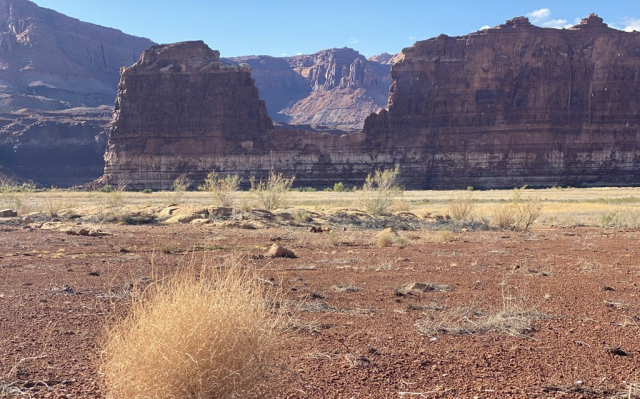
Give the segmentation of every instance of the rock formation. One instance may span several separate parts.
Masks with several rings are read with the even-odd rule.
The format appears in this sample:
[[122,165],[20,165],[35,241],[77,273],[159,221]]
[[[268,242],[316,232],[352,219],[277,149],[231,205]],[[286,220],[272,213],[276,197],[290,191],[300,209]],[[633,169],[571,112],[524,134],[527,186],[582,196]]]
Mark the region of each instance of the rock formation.
[[86,183],[101,176],[104,166],[103,155],[106,144],[106,134],[110,111],[92,107],[112,106],[115,97],[120,68],[136,61],[142,51],[154,44],[150,40],[127,35],[117,30],[82,22],[37,5],[27,0],[0,0],[0,127],[0,169],[4,170],[0,179],[7,179],[11,176],[21,175],[20,180],[28,179],[46,185],[67,186]]
[[[110,107],[103,106],[98,108],[77,108],[59,111],[23,111],[11,114],[0,115],[0,154],[0,180],[9,180],[21,182],[30,180],[45,186],[69,187],[90,182],[102,174],[104,167],[104,154],[107,142],[107,133],[112,111]],[[15,178],[16,173],[21,178]]]
[[390,58],[381,57],[384,62],[380,62],[375,59],[367,59],[356,51],[349,48],[323,50],[313,55],[301,55],[293,57],[277,58],[265,56],[253,56],[232,58],[232,62],[243,62],[252,66],[254,79],[271,117],[276,121],[294,125],[307,125],[318,128],[340,129],[346,131],[360,130],[366,117],[371,113],[385,107],[391,82],[390,67]]
[[[495,28],[460,37],[439,36],[407,48],[392,69],[393,84],[390,91],[388,108],[368,117],[362,132],[340,136],[273,128],[246,65],[234,67],[225,64],[200,41],[151,48],[138,63],[123,71],[106,160],[104,182],[122,181],[135,188],[167,186],[180,173],[186,172],[197,182],[209,171],[265,176],[271,168],[296,175],[298,185],[328,186],[336,182],[361,183],[368,171],[400,164],[403,180],[409,188],[500,188],[527,184],[532,186],[637,184],[640,167],[638,156],[640,117],[640,33],[626,33],[609,28],[594,14],[574,28],[561,30],[533,27],[525,17],[516,18]],[[317,74],[311,68],[306,76],[334,76],[334,80],[315,79],[316,87],[367,81],[367,73],[322,72]]]
[[388,109],[368,119],[364,128],[366,135],[377,137],[387,136],[392,140],[411,137],[424,148],[429,160],[428,172],[423,182],[426,187],[445,188],[472,186],[481,188],[504,187],[526,184],[533,186],[638,184],[640,169],[638,154],[640,138],[640,33],[628,33],[609,28],[597,15],[591,15],[575,27],[561,30],[535,27],[524,17],[516,18],[494,28],[460,37],[439,36],[403,50],[405,60],[395,64],[392,71],[393,82]]
[[94,107],[113,103],[119,78],[119,69],[136,61],[143,50],[155,44],[149,40],[124,34],[120,31],[83,22],[48,9],[42,8],[27,0],[0,0],[0,79],[3,83],[0,89],[0,112],[9,112],[24,108],[53,110],[82,106]]
[[344,176],[351,176],[359,181],[365,178],[373,159],[394,164],[391,151],[372,158],[368,150],[373,150],[362,133],[345,136],[283,129],[275,129],[259,96],[248,64],[231,65],[221,61],[218,52],[210,49],[202,42],[187,42],[161,46],[156,46],[144,52],[140,60],[130,68],[123,69],[107,151],[104,182],[116,184],[122,183],[133,189],[169,187],[178,174],[187,173],[192,181],[201,181],[211,170],[243,174],[247,184],[249,175],[264,177],[273,169],[296,175],[306,184],[332,185]]

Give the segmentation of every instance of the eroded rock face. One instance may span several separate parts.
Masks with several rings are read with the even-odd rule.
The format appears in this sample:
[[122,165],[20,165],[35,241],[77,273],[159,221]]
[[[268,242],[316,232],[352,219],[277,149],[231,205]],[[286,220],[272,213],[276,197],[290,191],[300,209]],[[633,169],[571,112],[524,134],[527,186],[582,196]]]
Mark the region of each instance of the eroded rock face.
[[119,69],[136,61],[143,50],[154,44],[151,40],[124,34],[120,31],[83,22],[48,9],[42,8],[27,0],[0,0],[0,79],[3,83],[0,89],[0,112],[10,112],[24,108],[52,110],[83,106],[95,107],[105,104],[111,105],[116,93],[115,89],[119,79]]
[[[19,181],[30,180],[49,186],[67,187],[92,181],[103,173],[104,165],[103,156],[106,145],[106,134],[118,83],[120,68],[136,61],[142,51],[154,44],[150,40],[127,35],[117,30],[86,23],[39,6],[27,0],[0,0],[0,127],[0,179]],[[106,110],[100,106],[109,106]]]
[[265,177],[272,169],[295,175],[300,185],[332,185],[338,181],[360,183],[374,164],[391,166],[400,161],[406,164],[403,153],[385,149],[361,133],[342,136],[294,130],[275,129],[258,94],[249,66],[245,64],[234,66],[220,60],[218,52],[210,50],[203,42],[186,42],[152,48],[144,52],[139,63],[123,70],[106,156],[105,176],[101,181],[113,184],[125,184],[132,189],[169,187],[179,174],[184,173],[197,184],[212,170],[224,173],[239,173],[244,176],[246,185],[250,175]]
[[422,145],[429,161],[429,171],[423,180],[426,186],[436,188],[461,188],[469,185],[482,188],[505,187],[526,184],[533,186],[637,184],[640,170],[638,155],[640,134],[640,33],[628,33],[609,28],[594,14],[568,30],[546,29],[533,26],[523,17],[513,19],[495,28],[460,37],[439,36],[403,50],[404,60],[394,65],[392,72],[393,81],[388,109],[368,119],[364,129],[368,136],[412,137]]
[[8,180],[20,183],[29,180],[44,186],[69,187],[87,183],[101,176],[104,169],[104,152],[106,148],[108,127],[112,113],[111,108],[105,106],[98,108],[76,108],[59,111],[24,111],[12,114],[5,114],[0,117],[0,158],[2,164],[0,168],[0,180]]
[[[626,33],[609,28],[594,14],[575,27],[567,30],[544,29],[531,25],[525,17],[516,18],[498,27],[460,37],[440,36],[408,47],[393,67],[388,109],[369,116],[362,132],[341,136],[272,128],[247,67],[223,65],[217,55],[200,42],[152,48],[136,65],[123,71],[103,182],[124,182],[132,188],[158,188],[168,186],[178,174],[185,172],[197,183],[211,170],[263,177],[272,169],[295,175],[298,186],[330,186],[335,182],[360,183],[372,169],[400,165],[403,182],[410,188],[508,188],[525,184],[532,186],[637,184],[640,170],[638,155],[640,116],[640,33]],[[334,76],[330,79],[315,79],[315,87],[345,87],[367,81],[367,74],[345,74],[344,70],[320,73],[309,70],[307,76]]]
[[349,48],[323,50],[314,54],[280,58],[264,56],[233,57],[232,62],[244,62],[252,65],[254,78],[271,116],[276,121],[294,125],[307,125],[317,128],[339,129],[345,131],[361,130],[366,116],[386,106],[391,79],[390,71],[391,59],[381,55],[381,63],[377,58],[367,59],[356,51]]

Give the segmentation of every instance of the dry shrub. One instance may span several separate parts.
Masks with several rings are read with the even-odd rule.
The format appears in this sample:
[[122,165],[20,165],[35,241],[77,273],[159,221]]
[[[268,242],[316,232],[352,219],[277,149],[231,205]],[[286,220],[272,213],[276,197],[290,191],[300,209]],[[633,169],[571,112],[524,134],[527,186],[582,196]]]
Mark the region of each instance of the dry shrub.
[[391,233],[386,232],[382,232],[376,236],[376,241],[378,246],[381,247],[388,247],[393,245],[394,241],[397,237]]
[[395,197],[403,192],[402,188],[398,183],[398,178],[400,173],[399,164],[393,169],[377,170],[373,173],[368,175],[362,188],[359,192],[359,204],[369,213],[375,216],[388,215]]
[[493,332],[517,336],[534,331],[534,322],[547,317],[538,311],[527,296],[515,286],[510,286],[504,280],[501,284],[502,288],[502,306],[486,313],[475,306],[460,306],[440,311],[436,310],[429,313],[429,318],[418,321],[415,325],[418,332],[424,335],[433,336],[440,333],[451,334],[478,334]]
[[204,185],[200,187],[205,191],[210,192],[216,205],[224,207],[233,207],[234,196],[238,190],[242,179],[238,174],[223,176],[212,170],[207,176]]
[[515,225],[516,221],[516,211],[512,204],[506,204],[493,209],[492,214],[492,221],[495,226],[501,229],[510,229]]
[[129,314],[111,327],[107,334],[100,360],[100,368],[108,398],[230,398],[248,394],[269,384],[267,369],[275,358],[278,341],[276,330],[280,320],[271,314],[264,297],[266,288],[258,279],[236,266],[221,270],[206,265],[199,268],[187,267],[175,275],[152,284],[143,292],[135,296]]
[[411,203],[408,201],[404,199],[396,199],[393,203],[391,207],[391,211],[396,213],[403,212],[410,212],[411,208]]
[[493,222],[498,228],[505,229],[519,229],[524,231],[528,230],[535,221],[540,217],[542,206],[538,197],[523,198],[522,195],[526,191],[526,186],[513,189],[511,203],[500,206],[492,211]]
[[447,243],[453,241],[455,237],[455,233],[450,230],[441,230],[428,234],[425,236],[425,240],[430,243]]
[[475,205],[475,201],[471,193],[467,193],[456,198],[450,201],[448,205],[448,214],[455,220],[462,221],[470,219]]

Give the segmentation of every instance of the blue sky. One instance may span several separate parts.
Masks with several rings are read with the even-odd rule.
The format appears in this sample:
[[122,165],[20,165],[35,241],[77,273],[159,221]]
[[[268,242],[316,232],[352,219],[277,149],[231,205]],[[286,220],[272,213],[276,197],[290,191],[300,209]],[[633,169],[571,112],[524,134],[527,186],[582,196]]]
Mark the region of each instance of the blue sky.
[[306,1],[280,0],[170,0],[34,0],[37,4],[85,21],[119,29],[130,34],[146,37],[160,43],[200,39],[227,57],[233,56],[263,54],[277,56],[314,53],[319,50],[336,47],[351,47],[368,56],[384,52],[396,53],[418,41],[442,34],[459,35],[478,30],[485,26],[495,26],[513,17],[528,14],[534,23],[539,26],[560,27],[570,25],[592,12],[596,12],[615,28],[640,31],[640,2],[636,0],[595,1],[590,0],[535,1],[523,0],[501,1],[443,0],[339,0]]

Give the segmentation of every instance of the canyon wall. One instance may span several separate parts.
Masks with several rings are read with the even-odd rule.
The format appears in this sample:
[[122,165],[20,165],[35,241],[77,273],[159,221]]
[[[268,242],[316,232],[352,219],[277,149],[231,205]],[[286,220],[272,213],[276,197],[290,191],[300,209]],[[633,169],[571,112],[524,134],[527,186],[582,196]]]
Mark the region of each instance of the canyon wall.
[[384,54],[369,60],[351,48],[323,50],[314,54],[279,58],[264,56],[237,57],[230,60],[235,63],[248,63],[252,68],[252,75],[260,92],[261,98],[265,100],[270,115],[275,121],[293,125],[305,125],[317,129],[334,129],[346,131],[354,131],[361,130],[365,119],[368,115],[386,106],[391,80],[391,65],[392,55]]
[[80,21],[39,6],[29,0],[0,0],[0,169],[5,170],[0,176],[4,180],[11,176],[22,175],[18,180],[31,180],[46,186],[52,185],[65,187],[89,182],[99,177],[104,171],[103,153],[106,147],[106,135],[120,74],[120,68],[136,61],[143,50],[155,44],[150,40],[124,34],[120,31]]
[[342,136],[274,128],[259,97],[248,64],[228,65],[200,41],[155,47],[145,52],[140,61],[122,73],[102,182],[123,182],[132,188],[167,187],[179,173],[186,173],[197,182],[210,170],[263,177],[272,169],[296,175],[298,186],[329,186],[335,182],[360,183],[371,170],[400,164],[403,181],[408,188],[497,188],[523,185],[546,186],[630,185],[638,182],[640,163],[637,155],[640,136],[640,33],[626,33],[609,28],[593,14],[571,29],[556,30],[533,27],[525,17],[516,18],[494,28],[460,37],[439,36],[405,49],[393,67],[388,108],[367,117],[362,131]]
[[472,186],[482,188],[505,187],[527,184],[533,186],[569,185],[574,186],[639,184],[640,164],[638,157],[640,137],[640,32],[628,33],[609,28],[598,16],[591,15],[573,28],[560,30],[539,28],[530,24],[526,18],[516,18],[495,28],[460,37],[441,36],[417,43],[404,51],[404,61],[395,64],[392,71],[393,82],[388,109],[368,119],[365,124],[365,134],[374,136],[413,137],[418,141],[426,140],[425,150],[430,160],[424,183],[426,187],[445,188]]

